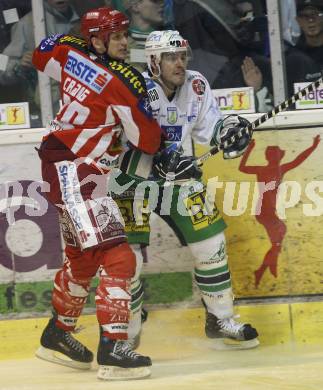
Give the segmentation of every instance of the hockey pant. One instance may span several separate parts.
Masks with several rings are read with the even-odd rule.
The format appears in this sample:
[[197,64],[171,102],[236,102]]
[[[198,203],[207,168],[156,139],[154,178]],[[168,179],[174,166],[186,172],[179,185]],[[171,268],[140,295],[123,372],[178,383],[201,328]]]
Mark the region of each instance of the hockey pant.
[[[44,180],[51,184],[50,191],[47,198],[59,209],[62,231],[65,242],[65,261],[62,269],[56,274],[52,299],[53,308],[57,314],[57,326],[69,331],[73,330],[85,304],[89,293],[91,280],[100,269],[99,282],[95,295],[97,318],[104,334],[113,339],[127,339],[130,310],[130,279],[135,275],[135,256],[125,239],[123,227],[116,215],[114,200],[105,196],[92,198],[93,192],[96,187],[95,181],[102,180],[102,175],[86,164],[77,164],[72,161],[62,161],[55,163],[43,161],[42,171]],[[88,181],[84,185],[82,181],[92,175],[93,183]],[[94,208],[89,207],[89,201],[94,204]]]

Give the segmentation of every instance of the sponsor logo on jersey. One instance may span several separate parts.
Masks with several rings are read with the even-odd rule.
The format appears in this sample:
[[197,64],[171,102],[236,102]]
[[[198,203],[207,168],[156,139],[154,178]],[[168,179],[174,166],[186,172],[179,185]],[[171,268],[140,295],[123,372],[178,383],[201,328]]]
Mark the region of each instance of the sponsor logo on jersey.
[[176,107],[167,107],[167,122],[171,124],[175,124],[176,123],[178,118],[177,109]]
[[54,46],[57,41],[62,35],[63,34],[54,34],[56,35],[52,35],[47,38],[43,40],[42,40],[39,46],[39,50],[43,52],[47,52],[53,50]]
[[[83,226],[81,221],[81,217],[78,211],[75,197],[72,189],[75,183],[71,183],[71,178],[74,182],[72,175],[74,174],[73,170],[75,169],[73,165],[70,168],[68,164],[63,164],[59,166],[59,179],[61,186],[62,198],[75,227],[79,231],[84,231]],[[68,171],[72,170],[72,172]]]
[[140,73],[136,71],[133,67],[127,64],[118,62],[119,61],[113,61],[109,63],[109,64],[111,68],[121,75],[123,80],[128,82],[133,89],[138,93],[140,94],[144,92],[145,90],[145,86],[143,86],[141,81],[140,78]]
[[81,46],[86,47],[87,45],[86,41],[84,39],[78,38],[74,36],[66,35],[65,35],[58,41],[61,43],[76,43],[76,44]]
[[182,126],[168,126],[162,125],[161,128],[166,132],[167,136],[167,140],[170,141],[174,142],[178,142],[182,140]]
[[194,92],[199,96],[204,95],[206,87],[206,85],[204,81],[200,79],[196,79],[192,81],[192,87]]
[[112,76],[103,69],[95,64],[90,60],[82,56],[77,53],[70,51],[68,55],[68,59],[64,67],[64,71],[71,76],[84,84],[93,91],[99,94],[102,92],[105,87],[111,80]]

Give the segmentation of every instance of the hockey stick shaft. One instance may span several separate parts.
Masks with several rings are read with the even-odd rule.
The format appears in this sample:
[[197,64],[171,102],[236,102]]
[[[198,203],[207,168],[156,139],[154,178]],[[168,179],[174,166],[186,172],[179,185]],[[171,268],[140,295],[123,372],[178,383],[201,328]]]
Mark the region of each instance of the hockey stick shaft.
[[[276,106],[270,111],[264,114],[244,128],[235,136],[231,138],[231,145],[235,142],[245,134],[249,134],[251,137],[254,130],[262,124],[268,120],[274,117],[279,113],[283,111],[290,106],[307,94],[317,88],[323,81],[323,76],[302,89],[280,104]],[[213,147],[207,152],[198,158],[197,158],[195,162],[197,166],[202,166],[204,162],[212,156],[216,154],[225,147],[230,145],[220,145],[218,144]]]

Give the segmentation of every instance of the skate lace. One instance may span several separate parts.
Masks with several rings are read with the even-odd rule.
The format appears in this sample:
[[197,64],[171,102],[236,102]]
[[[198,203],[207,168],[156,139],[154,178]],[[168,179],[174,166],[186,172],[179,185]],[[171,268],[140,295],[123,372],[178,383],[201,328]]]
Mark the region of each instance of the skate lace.
[[77,334],[84,330],[85,328],[85,326],[81,325],[77,327],[72,331],[73,334]]
[[235,319],[240,317],[238,316],[240,315],[236,315],[234,316],[229,318],[223,319],[219,319],[217,322],[220,327],[222,332],[225,333],[227,333],[233,335],[239,335],[244,326],[244,324],[236,321]]
[[131,344],[126,341],[118,341],[115,346],[115,348],[114,352],[117,354],[121,354],[132,359],[135,359],[141,356],[139,354],[132,350],[131,345]]
[[69,346],[74,350],[82,353],[84,352],[84,348],[83,344],[82,344],[72,336],[69,332],[65,332],[64,335],[64,339]]

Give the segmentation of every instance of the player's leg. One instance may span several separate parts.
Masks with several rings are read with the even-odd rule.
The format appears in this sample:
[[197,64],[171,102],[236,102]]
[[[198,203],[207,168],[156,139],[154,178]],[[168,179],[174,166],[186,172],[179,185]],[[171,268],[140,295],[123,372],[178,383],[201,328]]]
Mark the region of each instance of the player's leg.
[[[140,219],[141,223],[138,225],[135,215],[135,210],[142,210],[141,204],[134,203],[135,191],[135,187],[132,187],[122,194],[118,195],[114,194],[113,197],[119,208],[125,224],[125,231],[127,235],[127,239],[136,257],[136,271],[134,276],[131,280],[131,310],[128,331],[128,340],[133,349],[135,349],[139,346],[142,327],[142,323],[147,319],[147,313],[143,308],[143,301],[144,291],[141,279],[141,274],[143,263],[143,259],[144,247],[149,245],[150,233],[149,219],[150,215],[146,213],[143,213]],[[122,184],[126,183],[129,179],[126,175],[122,175]],[[143,207],[147,206],[146,200],[143,200]]]
[[[82,295],[89,281],[83,281],[88,277],[93,276],[99,264],[103,267],[96,296],[97,315],[101,330],[100,345],[98,359],[100,365],[115,368],[120,368],[120,378],[127,377],[140,377],[147,376],[146,372],[131,373],[132,368],[145,367],[151,365],[150,359],[134,353],[124,341],[127,337],[127,326],[129,318],[130,286],[130,278],[135,274],[135,265],[133,253],[125,242],[126,236],[119,215],[119,211],[116,204],[110,197],[106,196],[92,198],[92,192],[96,187],[98,176],[95,170],[86,164],[79,164],[69,161],[63,161],[52,164],[44,164],[43,175],[46,181],[51,183],[50,201],[58,206],[59,210],[63,210],[63,215],[67,215],[68,228],[62,229],[68,246],[75,245],[76,250],[69,253],[71,267],[57,276],[61,283],[57,285],[56,300],[52,300],[60,318],[53,323],[59,330],[63,323],[67,330],[62,331],[69,332],[75,325],[75,319],[80,313],[85,300]],[[92,179],[85,184],[81,184],[81,180],[88,177],[92,174]],[[74,348],[82,348],[81,344],[74,339]],[[101,379],[111,379],[104,370]],[[75,272],[78,263],[81,267],[79,276]],[[120,359],[111,359],[118,351]],[[69,315],[73,324],[68,327]],[[75,359],[68,353],[64,353],[74,361]],[[91,275],[87,274],[91,269]]]
[[[231,348],[251,348],[258,345],[257,331],[248,324],[243,324],[236,321],[234,315],[230,272],[228,266],[224,230],[226,226],[214,203],[210,207],[206,201],[206,192],[201,183],[196,182],[189,186],[187,196],[183,199],[186,210],[191,214],[187,216],[179,214],[181,197],[177,195],[177,202],[172,204],[171,214],[172,222],[177,227],[173,231],[179,230],[182,236],[189,247],[195,259],[195,280],[200,291],[206,310],[206,321],[205,328],[207,337],[216,338],[215,343],[219,348],[225,348],[227,339],[233,340]],[[175,188],[175,195],[179,193],[179,188]]]
[[86,302],[89,291],[91,279],[96,273],[98,266],[93,260],[90,252],[81,252],[79,248],[67,245],[65,251],[66,255],[63,268],[56,273],[52,297],[53,315],[43,332],[40,340],[41,344],[40,348],[36,352],[36,356],[42,359],[74,368],[83,369],[89,369],[94,355],[84,345],[74,338],[72,334],[75,329],[76,323]]
[[134,276],[136,267],[135,256],[128,243],[122,243],[114,247],[104,251],[100,254],[102,267],[100,274],[100,280],[96,295],[97,316],[100,327],[100,338],[97,356],[97,360],[99,365],[98,378],[103,380],[130,379],[143,378],[150,375],[150,371],[151,361],[149,357],[135,353],[127,340],[128,336],[128,326],[130,314],[131,290],[131,277]]
[[259,344],[257,331],[249,324],[238,322],[234,314],[230,272],[228,267],[225,238],[224,233],[222,232],[205,240],[188,244],[189,247],[195,259],[195,268],[194,272],[195,280],[200,291],[203,303],[206,310],[206,317],[205,330],[207,337],[214,339],[215,345],[218,349],[243,349],[254,348]]
[[132,244],[131,247],[135,255],[136,259],[136,271],[135,275],[131,280],[131,311],[128,330],[128,339],[131,344],[132,348],[135,349],[139,347],[142,329],[142,323],[146,320],[147,316],[147,312],[143,309],[144,291],[143,286],[140,275],[142,270],[143,260],[143,249],[140,244]]
[[[50,191],[47,195],[48,200],[57,207],[60,217],[60,223],[65,245],[65,260],[63,268],[56,274],[52,298],[53,316],[44,331],[41,338],[41,345],[36,354],[40,358],[76,368],[90,368],[90,363],[93,359],[93,354],[72,336],[77,320],[81,313],[89,292],[90,281],[97,271],[99,265],[94,258],[93,240],[98,245],[93,227],[89,220],[89,210],[86,204],[87,199],[91,199],[91,193],[95,187],[95,183],[82,187],[80,183],[81,179],[95,173],[94,169],[86,164],[77,164],[71,161],[50,162],[46,158],[46,152],[42,161],[42,171],[43,179],[50,184]],[[89,244],[87,250],[83,250],[83,244]],[[56,351],[62,353],[66,359],[61,355],[57,355]]]

